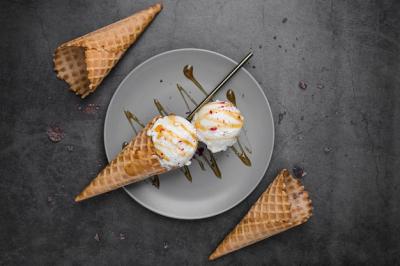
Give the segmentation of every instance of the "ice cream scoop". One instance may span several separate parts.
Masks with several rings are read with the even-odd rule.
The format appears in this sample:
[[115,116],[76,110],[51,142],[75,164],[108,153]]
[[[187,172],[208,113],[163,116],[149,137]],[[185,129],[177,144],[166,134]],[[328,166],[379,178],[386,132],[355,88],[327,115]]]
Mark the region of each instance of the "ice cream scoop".
[[189,121],[182,117],[174,115],[169,115],[158,119],[151,128],[147,131],[147,135],[151,137],[157,154],[159,158],[161,165],[168,168],[179,167],[190,164],[190,161],[196,150],[198,142],[195,128]]
[[192,123],[197,131],[197,135],[200,141],[204,142],[209,150],[213,152],[213,153],[226,150],[230,146],[236,143],[238,136],[243,125],[244,118],[234,104],[228,101],[216,101],[205,104],[194,116]]

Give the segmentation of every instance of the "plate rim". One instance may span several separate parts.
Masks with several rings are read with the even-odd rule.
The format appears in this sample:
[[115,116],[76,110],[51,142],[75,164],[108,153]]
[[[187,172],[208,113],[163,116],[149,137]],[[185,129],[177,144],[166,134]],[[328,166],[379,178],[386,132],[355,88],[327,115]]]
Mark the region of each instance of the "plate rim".
[[[137,198],[125,187],[127,186],[122,187],[129,196],[143,207],[153,212],[169,218],[184,220],[198,220],[213,217],[221,214],[237,206],[249,196],[257,187],[263,179],[271,161],[275,145],[275,127],[273,114],[268,99],[259,83],[245,67],[240,68],[245,72],[256,85],[260,91],[266,102],[267,108],[271,114],[272,126],[272,147],[268,155],[268,157],[263,174],[250,190],[245,195],[222,210],[216,211],[206,215],[193,216],[189,217],[169,214],[161,210],[155,209]],[[214,51],[198,48],[180,48],[166,51],[160,53],[152,56],[135,67],[127,74],[119,84],[109,102],[107,109],[103,127],[103,143],[108,163],[110,162],[109,155],[106,146],[106,126],[108,123],[110,111],[110,107],[122,86],[129,76],[144,65],[153,60],[164,55],[184,51],[199,51],[219,56],[237,65],[237,62],[229,57]]]

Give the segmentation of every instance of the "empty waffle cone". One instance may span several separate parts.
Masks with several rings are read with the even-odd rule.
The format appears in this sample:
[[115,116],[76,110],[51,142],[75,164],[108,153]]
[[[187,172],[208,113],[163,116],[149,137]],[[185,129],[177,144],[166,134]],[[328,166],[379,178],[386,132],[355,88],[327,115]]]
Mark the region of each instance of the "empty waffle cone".
[[210,261],[216,259],[222,256],[289,229],[305,222],[312,216],[312,204],[307,192],[298,180],[292,177],[286,169],[283,169],[260,197],[241,221],[225,238],[216,249],[209,257]]
[[84,98],[95,90],[119,60],[125,52],[139,37],[154,18],[156,14],[160,12],[162,8],[162,4],[156,4],[133,15],[90,33],[60,45],[56,50],[54,56],[54,68],[57,73],[57,77],[67,82],[72,91]]
[[169,169],[162,167],[156,154],[154,146],[151,137],[147,136],[147,130],[151,128],[154,123],[159,117],[155,117],[117,156],[114,160],[109,163],[97,176],[74,200],[78,202],[110,191],[132,183],[138,182],[148,177],[166,172]]

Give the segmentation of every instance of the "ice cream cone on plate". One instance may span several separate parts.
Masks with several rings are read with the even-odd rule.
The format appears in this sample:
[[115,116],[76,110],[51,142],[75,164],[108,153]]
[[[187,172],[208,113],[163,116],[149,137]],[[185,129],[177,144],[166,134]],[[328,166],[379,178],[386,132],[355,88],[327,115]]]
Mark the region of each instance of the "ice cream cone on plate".
[[305,222],[312,216],[312,204],[307,192],[298,180],[292,177],[286,169],[283,169],[260,197],[241,221],[225,238],[216,249],[209,257],[210,261],[216,259],[222,256],[289,229]]
[[69,84],[72,91],[84,98],[95,90],[126,51],[139,37],[153,20],[156,14],[160,12],[162,8],[162,4],[156,4],[150,7],[124,19],[85,35],[60,45],[56,50],[54,56],[54,68],[57,73],[57,77],[64,80]]
[[156,152],[151,137],[147,136],[147,130],[152,127],[153,123],[159,117],[156,117],[126,146],[110,164],[99,173],[96,178],[92,180],[90,184],[75,198],[75,201],[81,201],[110,191],[123,186],[140,181],[148,177],[168,171],[169,170],[161,165],[157,157]]
[[138,182],[155,175],[161,174],[184,165],[188,165],[197,148],[197,138],[195,134],[195,129],[190,122],[180,116],[170,115],[165,117],[156,116],[151,122],[147,124],[141,132],[118,154],[116,158],[108,164],[75,199],[75,201],[81,201],[110,191],[130,184]]

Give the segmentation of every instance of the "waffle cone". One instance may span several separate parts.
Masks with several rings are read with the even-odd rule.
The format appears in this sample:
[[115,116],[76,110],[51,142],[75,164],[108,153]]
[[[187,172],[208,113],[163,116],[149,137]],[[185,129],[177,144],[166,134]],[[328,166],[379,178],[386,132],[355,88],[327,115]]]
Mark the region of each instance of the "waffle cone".
[[155,117],[117,156],[116,158],[108,164],[74,200],[78,202],[110,191],[132,183],[138,182],[148,177],[166,172],[169,170],[161,166],[154,147],[151,137],[147,136],[147,131],[159,117]]
[[241,221],[225,238],[216,249],[209,257],[210,261],[216,259],[222,256],[289,229],[305,222],[312,216],[312,204],[307,192],[298,180],[292,177],[286,169],[283,169],[260,197]]
[[70,85],[70,89],[83,98],[93,92],[116,64],[125,52],[139,37],[154,18],[156,14],[160,12],[162,8],[162,4],[156,4],[133,15],[112,24],[60,45],[56,50],[54,56],[54,68],[57,73],[57,77],[65,81]]

